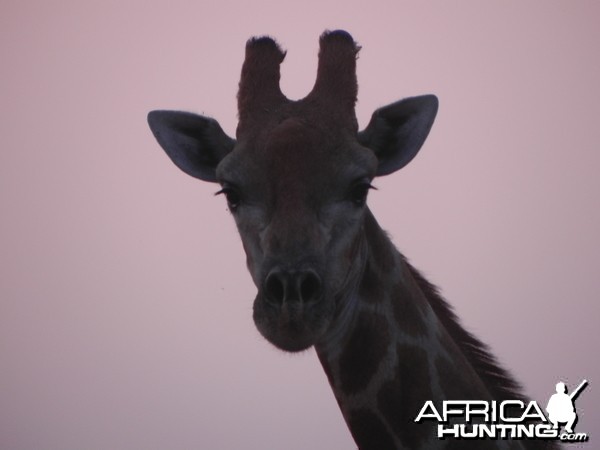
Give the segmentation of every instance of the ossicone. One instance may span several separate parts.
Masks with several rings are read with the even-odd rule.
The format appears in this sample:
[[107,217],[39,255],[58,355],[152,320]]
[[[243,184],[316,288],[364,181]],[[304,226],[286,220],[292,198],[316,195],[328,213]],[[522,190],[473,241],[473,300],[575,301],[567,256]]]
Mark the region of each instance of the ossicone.
[[320,37],[320,45],[319,58],[316,82],[309,97],[334,108],[340,107],[353,114],[358,90],[356,71],[356,61],[360,48],[348,32],[341,30],[324,32]]
[[273,39],[267,36],[250,38],[246,43],[245,59],[242,68],[238,94],[238,109],[240,122],[258,111],[267,110],[287,100],[280,89],[280,65],[286,54]]

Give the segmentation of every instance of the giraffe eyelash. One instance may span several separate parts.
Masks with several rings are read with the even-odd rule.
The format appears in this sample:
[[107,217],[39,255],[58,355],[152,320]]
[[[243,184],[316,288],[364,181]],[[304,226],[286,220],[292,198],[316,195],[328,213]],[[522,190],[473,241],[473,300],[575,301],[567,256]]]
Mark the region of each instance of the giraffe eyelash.
[[350,199],[354,205],[359,207],[364,206],[369,190],[377,190],[377,188],[367,181],[362,181],[357,183],[351,188],[350,195]]
[[231,186],[223,186],[221,190],[218,191],[214,194],[215,196],[223,194],[226,198],[229,207],[231,212],[234,212],[239,206],[241,202],[241,197],[237,189]]

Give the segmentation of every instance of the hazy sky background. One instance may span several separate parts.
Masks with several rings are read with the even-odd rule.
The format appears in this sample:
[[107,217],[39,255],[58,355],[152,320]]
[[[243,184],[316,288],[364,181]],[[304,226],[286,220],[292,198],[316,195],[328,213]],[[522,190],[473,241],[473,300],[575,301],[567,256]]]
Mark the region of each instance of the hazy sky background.
[[197,181],[179,171],[159,149],[145,122],[149,109],[181,109],[212,115],[233,135],[236,123],[235,98],[246,38],[270,33],[289,51],[282,67],[282,89],[291,99],[309,93],[316,73],[318,37],[324,29],[346,28],[360,44],[358,119],[364,127],[375,108],[404,97],[433,92],[441,99],[438,119],[421,153],[405,170],[377,181],[368,201],[381,225],[390,232],[397,246],[442,290],[469,329],[485,341],[524,385],[527,393],[544,405],[559,379],[573,387],[586,377],[591,383],[576,402],[580,418],[577,431],[591,433],[590,449],[598,446],[600,425],[599,314],[600,222],[600,87],[600,3],[592,1],[394,2],[297,2],[105,1],[3,1],[0,6],[0,424],[0,450],[350,449],[354,446],[313,350],[293,356],[277,351],[256,332],[250,315],[254,293],[239,238],[216,186]]

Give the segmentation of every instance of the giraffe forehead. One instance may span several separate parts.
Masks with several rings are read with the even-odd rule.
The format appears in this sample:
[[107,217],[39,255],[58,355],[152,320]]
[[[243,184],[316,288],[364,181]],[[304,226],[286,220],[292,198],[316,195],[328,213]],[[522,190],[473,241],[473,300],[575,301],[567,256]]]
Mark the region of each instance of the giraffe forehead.
[[313,179],[320,175],[325,175],[335,167],[344,164],[346,151],[343,140],[333,134],[329,134],[314,126],[305,124],[296,119],[287,119],[272,130],[266,137],[265,142],[259,145],[258,149],[262,151],[270,174],[281,174],[283,178],[292,177],[297,174],[305,177],[311,173]]
[[320,188],[340,182],[362,177],[373,177],[378,162],[372,151],[361,146],[353,135],[344,130],[329,127],[327,123],[291,117],[283,120],[255,134],[253,139],[243,143],[239,152],[252,161],[252,170],[247,166],[247,176],[265,177],[278,187],[289,189],[303,189]]

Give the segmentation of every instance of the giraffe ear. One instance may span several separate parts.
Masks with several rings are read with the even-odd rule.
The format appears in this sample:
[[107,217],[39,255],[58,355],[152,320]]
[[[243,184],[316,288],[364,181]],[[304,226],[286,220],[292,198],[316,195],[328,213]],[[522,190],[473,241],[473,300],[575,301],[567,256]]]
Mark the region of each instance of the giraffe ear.
[[234,148],[235,140],[231,138],[223,131],[218,122],[214,119],[186,112],[157,110],[148,113],[148,122],[152,132],[160,145],[175,164],[187,174],[205,181],[217,182],[215,170],[218,163]]
[[433,95],[426,95],[404,99],[378,109],[374,112],[368,126],[362,131],[358,133],[358,139],[361,144],[373,150],[379,161],[376,176],[387,175],[394,172],[408,164],[418,152],[427,137],[436,116],[438,105],[437,97]]

